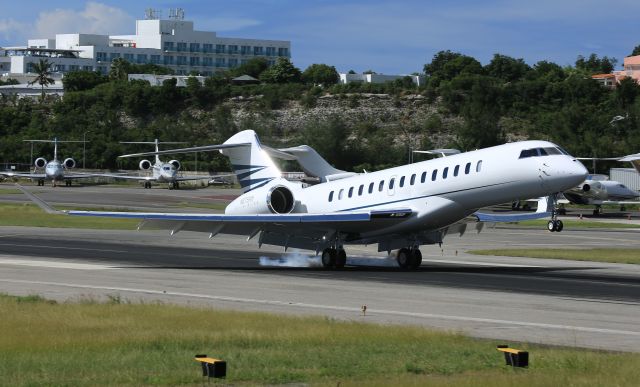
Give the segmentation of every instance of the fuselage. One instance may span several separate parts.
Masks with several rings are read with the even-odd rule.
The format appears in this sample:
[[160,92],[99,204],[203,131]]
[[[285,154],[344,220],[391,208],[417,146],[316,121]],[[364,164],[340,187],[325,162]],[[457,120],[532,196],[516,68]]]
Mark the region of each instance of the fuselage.
[[64,167],[62,163],[55,159],[48,162],[45,166],[45,175],[48,180],[58,181],[64,179]]
[[171,183],[176,181],[177,174],[177,170],[174,165],[170,163],[156,162],[153,166],[153,176],[156,181],[164,183]]
[[620,182],[607,180],[586,180],[576,187],[573,187],[565,192],[564,195],[570,202],[577,204],[593,204],[597,205],[607,201],[614,202],[633,200],[640,196],[640,193],[629,188]]
[[[546,141],[525,141],[507,144],[383,170],[319,184],[304,188],[299,184],[280,179],[271,183],[286,186],[294,194],[295,206],[291,212],[312,213],[323,213],[408,208],[413,209],[414,217],[391,230],[376,231],[376,233],[403,232],[414,230],[439,229],[466,217],[482,207],[504,203],[523,197],[545,196],[566,190],[582,182],[588,173],[581,163],[554,144]],[[228,206],[225,212],[229,214],[250,213],[255,208],[254,201],[264,201],[268,186],[243,194]]]

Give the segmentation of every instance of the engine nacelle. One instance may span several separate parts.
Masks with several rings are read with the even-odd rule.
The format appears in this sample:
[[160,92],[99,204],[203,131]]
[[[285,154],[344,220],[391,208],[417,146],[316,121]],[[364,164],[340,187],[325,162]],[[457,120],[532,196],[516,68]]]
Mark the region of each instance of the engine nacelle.
[[292,190],[283,185],[274,185],[276,186],[265,187],[256,189],[237,198],[227,206],[225,213],[232,214],[287,214],[292,212],[295,206],[295,200]]
[[75,160],[71,158],[66,158],[63,162],[64,167],[68,169],[70,169],[75,168],[76,164]]
[[151,162],[148,160],[141,160],[139,163],[139,169],[144,170],[149,170],[152,166]]
[[169,164],[172,164],[176,170],[180,170],[181,166],[181,165],[179,161],[174,159],[174,160],[169,161]]
[[47,164],[47,160],[41,157],[42,158],[37,158],[34,163],[35,166],[39,168],[44,168]]

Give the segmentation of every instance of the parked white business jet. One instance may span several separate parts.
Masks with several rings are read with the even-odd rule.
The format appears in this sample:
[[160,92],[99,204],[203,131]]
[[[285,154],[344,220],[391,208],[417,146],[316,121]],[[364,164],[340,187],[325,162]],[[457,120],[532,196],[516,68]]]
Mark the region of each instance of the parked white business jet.
[[[179,189],[181,181],[205,180],[209,180],[212,176],[179,176],[178,172],[181,168],[180,161],[173,159],[166,163],[160,160],[159,155],[159,144],[183,144],[179,142],[160,142],[156,138],[154,142],[120,142],[123,144],[151,144],[155,145],[155,161],[152,165],[151,161],[145,159],[139,162],[139,169],[146,171],[151,171],[151,175],[145,176],[137,176],[117,175],[111,176],[117,179],[124,179],[142,181],[145,188],[151,188],[152,182],[163,183],[168,183],[168,189]],[[132,154],[119,156],[121,158],[133,157],[137,155]]]
[[623,212],[626,204],[635,204],[640,202],[632,202],[640,196],[640,192],[632,190],[621,183],[617,181],[608,180],[608,176],[604,175],[589,175],[586,180],[576,187],[563,192],[564,197],[571,203],[585,205],[594,205],[595,207],[593,214],[598,215],[602,213],[602,205],[607,204],[619,205]]
[[[157,152],[151,154],[185,153],[218,150],[230,160],[244,193],[227,206],[224,214],[103,212],[99,211],[68,211],[73,216],[94,216],[142,219],[141,227],[169,229],[172,235],[181,230],[208,233],[211,238],[219,233],[247,235],[248,240],[258,235],[258,245],[267,244],[311,250],[322,251],[322,263],[326,268],[343,267],[346,261],[345,244],[378,244],[378,251],[398,250],[397,260],[401,268],[417,268],[422,260],[420,245],[440,243],[448,232],[464,233],[468,223],[474,223],[479,231],[484,222],[512,221],[549,216],[549,212],[508,216],[477,213],[478,208],[512,201],[522,197],[534,197],[552,195],[575,186],[584,180],[587,172],[583,165],[556,145],[545,141],[527,141],[512,143],[354,176],[309,186],[285,180],[254,132],[248,129],[231,137],[224,144]],[[561,230],[561,224],[552,212],[550,227]],[[43,202],[27,192],[30,197],[46,210],[55,212]],[[544,155],[538,151],[532,154],[531,149],[546,149]]]
[[[72,180],[77,179],[83,179],[102,176],[111,176],[107,174],[68,173],[67,170],[75,168],[77,162],[72,158],[67,158],[60,162],[57,153],[58,143],[81,142],[84,141],[61,141],[56,138],[52,140],[24,140],[31,142],[54,143],[54,155],[53,160],[49,161],[42,157],[37,158],[34,163],[35,169],[33,173],[10,172],[11,171],[0,172],[0,175],[8,177],[15,177],[28,178],[37,181],[37,186],[44,186],[46,180],[50,180],[55,188],[59,182],[64,181],[66,186],[71,186]],[[40,173],[36,173],[39,169],[44,171]]]

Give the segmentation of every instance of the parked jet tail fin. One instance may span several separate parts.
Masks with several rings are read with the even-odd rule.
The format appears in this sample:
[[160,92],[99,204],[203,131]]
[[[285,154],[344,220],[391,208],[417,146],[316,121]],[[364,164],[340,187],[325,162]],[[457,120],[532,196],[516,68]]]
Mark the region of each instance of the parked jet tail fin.
[[627,162],[630,162],[636,170],[640,173],[640,153],[637,154],[629,155],[622,158],[617,161]]

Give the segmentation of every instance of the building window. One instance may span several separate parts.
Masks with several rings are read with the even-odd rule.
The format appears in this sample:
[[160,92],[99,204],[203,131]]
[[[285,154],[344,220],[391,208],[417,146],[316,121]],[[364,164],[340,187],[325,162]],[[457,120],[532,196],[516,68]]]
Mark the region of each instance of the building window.
[[237,67],[238,65],[238,59],[234,58],[230,58],[228,61],[228,67]]
[[151,55],[151,63],[154,64],[160,64],[160,55]]
[[238,45],[229,45],[228,48],[228,53],[231,54],[237,54],[238,52]]
[[248,55],[251,51],[251,46],[243,46],[245,45],[241,46],[241,55]]
[[137,57],[137,63],[142,64],[147,63],[148,59],[148,56],[145,54],[138,54]]
[[75,71],[79,70],[79,65],[69,65],[69,71]]
[[166,51],[174,51],[174,42],[169,42],[165,41],[163,46],[163,50]]
[[213,59],[210,57],[204,57],[203,60],[203,66],[213,66]]
[[371,182],[368,189],[368,193],[371,194],[373,193],[374,185],[373,181],[372,184]]
[[278,48],[278,56],[282,56],[287,57],[289,56],[289,52],[288,48]]
[[134,58],[134,54],[130,53],[125,53],[124,55],[124,59],[130,62],[133,62]]
[[459,172],[459,165],[456,165],[454,168],[454,177],[457,177]]
[[253,49],[253,55],[264,55],[263,47],[259,46],[254,46]]
[[185,42],[178,42],[177,45],[177,51],[178,51],[182,52],[187,51],[187,43]]
[[331,202],[333,201],[334,190],[333,192],[332,190],[329,194],[328,201]]
[[269,56],[276,56],[276,48],[274,47],[266,47],[266,55]]
[[364,188],[364,185],[360,185],[358,191],[358,196],[362,196]]
[[164,64],[167,65],[173,65],[174,63],[174,57],[172,56],[164,56]]
[[465,174],[469,174],[471,165],[470,161],[469,163],[466,164],[465,169]]
[[107,61],[107,53],[105,52],[97,52],[96,57],[97,60],[100,61]]
[[481,170],[482,164],[482,160],[481,160],[477,162],[476,171],[476,172],[480,172]]
[[384,180],[383,180],[379,182],[379,192],[382,192],[384,188]]
[[350,199],[353,195],[353,192],[354,188],[352,187],[350,187],[348,192],[348,196]]
[[212,53],[213,51],[213,44],[204,43],[203,46],[203,52],[206,53]]
[[426,179],[427,173],[425,170],[421,175],[421,183],[425,183]]
[[190,65],[193,66],[199,66],[200,64],[200,58],[198,57],[190,57]]
[[216,67],[226,67],[226,62],[225,58],[216,58]]
[[431,176],[432,181],[435,181],[437,177],[437,169],[435,169],[432,173],[432,178]]
[[120,58],[120,53],[118,53],[112,52],[111,54],[110,52],[110,58],[112,62],[115,59]]
[[200,50],[200,44],[198,43],[190,43],[189,48],[190,52],[199,52]]
[[93,67],[91,66],[83,66],[83,70],[86,71],[93,71]]
[[225,50],[226,46],[221,44],[217,44],[216,47],[216,53],[221,54],[221,53],[225,53]]
[[187,63],[187,57],[182,56],[178,56],[177,59],[177,64],[180,65],[186,65]]

